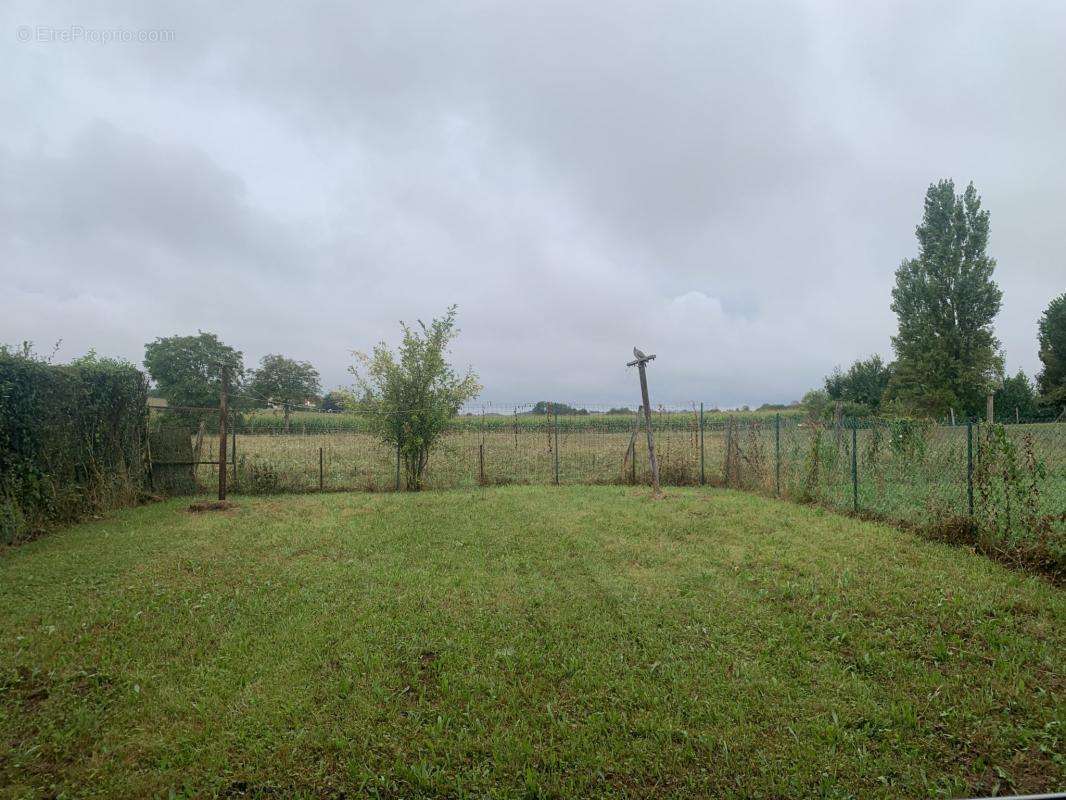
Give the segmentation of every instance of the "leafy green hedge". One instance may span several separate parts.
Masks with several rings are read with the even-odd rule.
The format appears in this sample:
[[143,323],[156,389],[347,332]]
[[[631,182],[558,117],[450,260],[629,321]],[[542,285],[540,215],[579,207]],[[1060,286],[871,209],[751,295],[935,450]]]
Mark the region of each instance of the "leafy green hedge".
[[131,503],[145,487],[146,386],[144,375],[129,364],[89,357],[68,365],[55,366],[22,356],[0,353],[0,542],[13,543],[29,538],[49,523],[65,523],[93,513]]

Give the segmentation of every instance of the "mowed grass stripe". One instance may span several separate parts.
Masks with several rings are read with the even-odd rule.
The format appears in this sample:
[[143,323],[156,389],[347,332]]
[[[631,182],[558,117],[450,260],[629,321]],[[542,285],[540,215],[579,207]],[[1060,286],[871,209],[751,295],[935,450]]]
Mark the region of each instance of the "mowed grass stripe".
[[141,508],[45,538],[0,555],[0,686],[0,783],[9,796],[45,791],[85,796],[252,794],[426,796],[714,795],[719,796],[952,796],[1007,788],[1030,792],[1062,786],[1063,676],[1058,663],[1066,638],[1063,591],[959,549],[919,539],[891,528],[734,492],[674,489],[663,502],[651,502],[645,490],[616,487],[515,487],[415,495],[330,495],[246,499],[226,514],[189,514],[176,502]]

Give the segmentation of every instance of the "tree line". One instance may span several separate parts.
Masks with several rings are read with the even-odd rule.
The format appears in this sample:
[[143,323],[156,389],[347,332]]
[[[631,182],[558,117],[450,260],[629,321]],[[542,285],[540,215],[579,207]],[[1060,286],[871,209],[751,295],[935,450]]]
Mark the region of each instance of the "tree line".
[[1020,417],[1031,417],[1041,412],[1060,412],[1066,405],[1066,292],[1052,299],[1037,322],[1038,355],[1042,365],[1034,383],[1021,369],[1013,377],[1004,373],[1004,355],[992,325],[1002,305],[1002,292],[992,278],[997,262],[988,255],[989,217],[972,183],[958,194],[951,179],[932,184],[926,193],[922,221],[917,227],[918,254],[903,261],[896,271],[891,306],[898,319],[898,330],[891,340],[896,359],[886,364],[878,355],[855,361],[846,371],[838,368],[825,378],[824,388],[808,392],[803,401],[815,414],[833,402],[843,403],[847,414],[891,413],[942,418],[954,413],[961,418],[981,416],[990,393],[997,408]]
[[216,334],[200,331],[194,336],[159,337],[145,346],[144,365],[154,384],[153,391],[173,406],[212,409],[219,407],[225,369],[229,405],[236,410],[258,407],[281,406],[287,430],[292,410],[317,406],[323,410],[349,410],[363,413],[367,430],[391,448],[395,448],[409,489],[420,489],[433,446],[457,412],[482,389],[473,370],[459,375],[447,360],[448,348],[458,333],[456,325],[457,307],[451,306],[443,317],[413,326],[401,322],[402,340],[395,352],[382,341],[369,353],[355,352],[356,362],[350,369],[356,381],[355,391],[335,390],[322,397],[319,372],[310,363],[275,354],[263,356],[257,369],[245,369],[242,352],[222,342]]
[[334,398],[322,397],[319,372],[311,363],[269,353],[261,359],[258,369],[247,370],[244,364],[242,352],[222,342],[215,333],[200,331],[197,335],[161,337],[145,345],[144,365],[154,384],[154,393],[176,406],[212,408],[218,405],[222,387],[222,371],[225,366],[231,405],[237,408],[280,406],[283,410],[287,429],[292,410],[305,407],[322,407],[325,402],[337,402]]

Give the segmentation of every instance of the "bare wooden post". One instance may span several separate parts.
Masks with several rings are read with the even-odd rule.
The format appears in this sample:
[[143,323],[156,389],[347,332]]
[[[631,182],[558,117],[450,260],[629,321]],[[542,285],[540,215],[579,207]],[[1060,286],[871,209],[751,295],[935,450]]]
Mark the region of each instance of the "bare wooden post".
[[723,467],[725,486],[732,486],[733,456],[734,420],[731,415],[727,418],[726,425],[726,439],[725,458]]
[[781,418],[779,412],[775,414],[775,492],[778,497],[781,494],[780,481],[781,455],[780,450],[780,424]]
[[626,468],[628,463],[631,474],[631,483],[636,484],[635,461],[635,442],[639,432],[642,409],[639,407],[634,417],[633,426],[628,444],[625,453],[622,466],[622,479],[625,479]]
[[630,481],[633,486],[637,483],[636,469],[635,438],[630,445]]
[[552,458],[552,462],[554,466],[554,451],[552,441],[551,414],[552,408],[552,403],[548,401],[546,409],[545,428],[547,436],[547,441],[548,453]]
[[634,346],[635,361],[627,362],[627,366],[638,366],[646,428],[650,464],[652,473],[653,492],[656,497],[661,496],[661,492],[658,466],[654,446],[654,438],[652,428],[649,394],[646,375],[646,364],[655,358],[654,354],[648,356]]
[[949,408],[950,414],[950,423],[953,428],[956,424],[955,412],[953,407]]
[[990,424],[994,422],[994,395],[991,393],[987,395],[987,420]]
[[198,426],[196,437],[194,441],[193,452],[193,459],[196,463],[201,461],[203,444],[205,429],[205,425],[203,419],[201,419]]
[[553,407],[554,411],[553,418],[554,448],[554,481],[557,486],[560,483],[559,470],[559,449],[558,426],[558,409]]
[[701,401],[699,415],[699,481],[700,485],[705,485],[705,448],[704,441],[705,437],[704,416],[704,405]]
[[222,365],[221,374],[220,400],[219,409],[219,448],[218,497],[219,501],[226,501],[228,471],[227,466],[227,446],[228,442],[227,425],[227,419],[228,409],[227,405],[228,377],[228,365]]

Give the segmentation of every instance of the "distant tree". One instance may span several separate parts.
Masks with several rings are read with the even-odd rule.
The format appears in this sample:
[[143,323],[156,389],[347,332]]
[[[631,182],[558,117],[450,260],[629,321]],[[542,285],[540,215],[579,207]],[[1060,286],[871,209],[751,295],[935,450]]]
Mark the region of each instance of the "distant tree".
[[613,414],[632,415],[636,413],[634,410],[627,407],[619,407],[610,409],[605,413],[609,414]]
[[867,359],[855,361],[846,373],[838,368],[825,379],[825,389],[830,399],[863,406],[870,411],[879,410],[884,393],[889,383],[891,372],[890,366],[884,364],[880,356],[875,355]]
[[270,354],[261,358],[260,367],[252,374],[249,386],[250,393],[263,404],[280,404],[283,408],[285,431],[289,430],[290,416],[292,409],[315,399],[320,390],[319,372],[308,362],[293,360],[277,354]]
[[790,403],[765,403],[759,406],[756,410],[761,412],[772,411],[781,411],[793,409],[800,404],[799,401],[793,401]]
[[363,395],[358,406],[366,413],[368,428],[391,448],[399,447],[409,490],[420,490],[432,449],[450,421],[464,404],[477,396],[481,389],[476,374],[470,369],[461,377],[447,361],[448,347],[459,332],[455,325],[457,310],[453,305],[442,318],[432,320],[428,325],[419,320],[417,329],[402,323],[403,340],[396,354],[383,342],[377,345],[371,354],[356,353],[359,364],[351,368]]
[[991,324],[1000,310],[1002,293],[992,278],[996,261],[986,254],[989,229],[989,213],[981,209],[981,201],[972,183],[958,196],[951,180],[944,180],[928,187],[922,223],[916,229],[920,252],[916,258],[904,260],[896,272],[892,308],[898,318],[898,333],[892,340],[897,357],[889,392],[904,408],[938,417],[953,407],[970,414],[979,413],[985,397],[1002,375],[1003,363]]
[[337,389],[327,392],[322,399],[321,406],[321,410],[329,412],[338,412],[346,410],[348,407],[353,405],[353,401],[349,392]]
[[172,406],[214,407],[219,403],[221,384],[221,366],[230,366],[230,387],[233,392],[241,387],[244,378],[243,353],[224,344],[215,334],[201,331],[195,336],[175,336],[158,338],[153,342],[146,344],[144,364],[162,397]]
[[801,400],[801,404],[806,410],[810,419],[821,419],[825,416],[830,404],[830,398],[825,390],[816,389],[807,392]]
[[578,415],[585,415],[589,414],[589,410],[582,408],[577,408],[565,403],[549,401],[538,401],[532,408],[529,413],[541,415],[547,414],[550,409],[553,414],[565,415],[569,416]]
[[1033,417],[1037,413],[1036,402],[1037,397],[1034,386],[1024,371],[1020,370],[1013,376],[1007,376],[1000,387],[996,390],[994,404],[996,413],[998,418],[1010,420],[1016,418],[1024,419]]
[[1055,408],[1066,406],[1066,292],[1053,299],[1043,313],[1038,324],[1039,357],[1043,366],[1037,377],[1037,387],[1039,391],[1041,404]]

